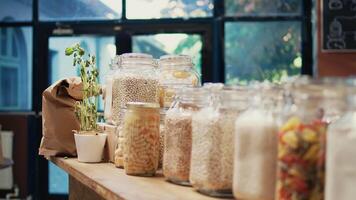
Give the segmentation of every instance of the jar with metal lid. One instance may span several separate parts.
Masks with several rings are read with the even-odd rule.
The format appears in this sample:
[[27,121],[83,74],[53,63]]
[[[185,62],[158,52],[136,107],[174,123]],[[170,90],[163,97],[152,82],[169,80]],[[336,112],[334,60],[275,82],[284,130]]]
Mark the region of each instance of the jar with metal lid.
[[118,60],[118,69],[114,75],[113,84],[113,108],[112,106],[113,120],[117,126],[122,118],[120,115],[120,109],[125,108],[127,102],[134,102],[159,103],[159,83],[158,74],[155,65],[155,61],[151,55],[139,53],[127,53],[120,56]]
[[169,108],[173,101],[173,97],[176,90],[175,86],[200,86],[200,74],[194,69],[194,65],[190,56],[184,55],[164,55],[166,56],[161,56],[158,62],[160,77],[161,90],[160,91],[160,101],[161,107]]
[[112,111],[112,103],[113,89],[112,91],[113,85],[113,81],[115,70],[117,70],[118,66],[118,62],[119,56],[115,56],[111,61],[110,66],[110,70],[108,74],[106,74],[105,79],[105,89],[104,108],[104,118],[107,124],[113,124]]
[[275,117],[279,109],[282,99],[282,90],[274,86],[270,85],[257,88],[258,93],[250,99],[251,104],[248,109],[238,117],[235,123],[234,148],[235,148],[234,159],[233,190],[234,197],[238,199],[261,200],[259,199],[270,200],[274,200],[276,174],[277,152],[277,141],[278,123]]
[[164,175],[168,181],[181,185],[190,185],[189,178],[191,157],[192,135],[192,115],[209,102],[207,91],[201,88],[185,87],[178,90],[172,107],[167,111],[165,123],[165,132],[163,172]]
[[353,200],[356,195],[355,184],[356,186],[356,175],[355,171],[356,161],[355,153],[356,151],[356,83],[349,88],[349,93],[347,99],[348,111],[343,114],[341,118],[331,123],[327,131],[327,140],[326,153],[327,157],[326,162],[326,174],[325,197],[326,200],[333,200],[337,199],[348,200]]
[[193,114],[192,121],[192,151],[191,158],[190,181],[193,187],[202,193],[210,196],[221,197],[232,197],[233,163],[234,144],[233,143],[235,121],[239,114],[247,108],[247,98],[248,94],[246,88],[242,87],[236,88],[225,88],[212,93],[212,104],[204,108]]
[[125,113],[123,122],[124,142],[123,148],[124,164],[125,173],[129,175],[146,176],[154,176],[158,167],[159,159],[159,151],[160,147],[159,140],[160,135],[159,131],[160,121],[159,104],[153,103],[133,102],[129,102],[127,105],[127,110]]

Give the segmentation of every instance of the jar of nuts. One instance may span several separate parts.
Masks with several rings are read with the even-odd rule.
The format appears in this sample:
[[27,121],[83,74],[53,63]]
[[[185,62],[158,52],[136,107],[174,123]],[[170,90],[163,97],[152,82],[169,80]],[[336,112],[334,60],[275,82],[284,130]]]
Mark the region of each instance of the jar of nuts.
[[160,101],[161,107],[170,108],[176,89],[182,86],[200,86],[200,74],[194,69],[194,65],[190,56],[184,55],[164,55],[166,56],[161,56],[158,62],[160,77],[160,85],[162,86],[160,90]]
[[234,148],[233,136],[234,136],[235,121],[239,114],[247,108],[247,90],[242,87],[238,88],[225,88],[212,92],[212,99],[213,101],[211,105],[202,109],[194,114],[192,118],[192,151],[191,158],[190,181],[193,187],[202,193],[210,196],[221,197],[232,197],[233,158]]
[[123,122],[124,142],[123,146],[124,166],[125,171],[127,175],[148,176],[154,176],[158,167],[159,159],[160,141],[159,143],[160,135],[159,128],[160,122],[159,104],[154,103],[128,102]]
[[163,168],[163,173],[168,181],[181,185],[190,185],[189,180],[192,138],[192,114],[198,111],[200,108],[208,103],[208,95],[207,91],[201,88],[190,88],[184,87],[177,91],[176,97],[172,107],[167,111],[165,123],[165,134]]
[[118,63],[119,67],[114,76],[113,81],[113,97],[112,112],[113,120],[115,124],[120,126],[120,121],[122,121],[122,116],[120,110],[126,107],[126,103],[131,102],[159,103],[159,85],[158,74],[156,68],[155,61],[151,55],[139,53],[128,53],[119,56]]

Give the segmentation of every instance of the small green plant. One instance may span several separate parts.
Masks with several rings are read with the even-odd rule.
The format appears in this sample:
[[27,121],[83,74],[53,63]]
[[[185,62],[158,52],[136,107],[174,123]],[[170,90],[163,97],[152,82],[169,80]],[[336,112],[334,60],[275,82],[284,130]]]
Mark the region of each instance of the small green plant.
[[69,56],[73,55],[73,67],[79,67],[80,71],[80,75],[82,83],[83,89],[83,97],[82,101],[76,101],[75,111],[76,115],[80,122],[80,131],[97,131],[97,124],[98,112],[97,114],[98,97],[97,97],[100,93],[100,87],[98,83],[98,77],[99,73],[97,69],[96,64],[95,56],[88,54],[87,58],[86,58],[84,49],[78,44],[74,44],[74,45],[65,49],[65,55]]

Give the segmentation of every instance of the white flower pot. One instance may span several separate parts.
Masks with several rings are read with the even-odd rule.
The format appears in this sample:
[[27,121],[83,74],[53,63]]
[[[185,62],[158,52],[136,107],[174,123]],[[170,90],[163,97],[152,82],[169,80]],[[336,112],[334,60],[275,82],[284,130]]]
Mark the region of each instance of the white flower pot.
[[75,136],[75,141],[78,157],[78,161],[81,162],[93,163],[102,161],[103,152],[107,136],[107,134],[99,134],[95,135],[91,134],[74,134]]

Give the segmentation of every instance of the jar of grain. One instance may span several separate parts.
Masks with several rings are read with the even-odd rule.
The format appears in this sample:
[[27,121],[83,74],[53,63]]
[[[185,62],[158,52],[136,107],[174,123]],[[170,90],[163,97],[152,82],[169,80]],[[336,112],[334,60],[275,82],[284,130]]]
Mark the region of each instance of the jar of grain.
[[146,176],[154,176],[158,167],[159,157],[159,151],[160,147],[159,140],[160,135],[159,131],[160,121],[159,104],[152,103],[130,102],[127,105],[127,110],[124,117],[124,143],[123,147],[124,165],[125,172],[129,175]]
[[234,139],[235,143],[233,185],[233,193],[235,198],[240,199],[258,200],[262,199],[269,200],[274,200],[277,157],[277,140],[278,124],[275,117],[282,105],[282,90],[276,87],[266,86],[268,87],[259,88],[257,93],[252,100],[252,103],[248,110],[239,116],[235,123],[235,135]]
[[114,56],[116,57],[112,59],[110,65],[110,70],[108,74],[106,75],[105,80],[105,89],[104,108],[104,118],[107,124],[113,124],[112,111],[112,97],[113,89],[112,91],[113,85],[113,80],[115,71],[118,67],[119,61],[119,56]]
[[[325,198],[327,200],[336,200],[334,199],[350,200],[354,199],[356,195],[355,184],[356,186],[356,172],[355,174],[356,158],[355,156],[356,148],[356,92],[352,91],[348,97],[348,111],[339,119],[330,125],[327,132],[327,140],[326,153],[327,157],[326,162],[326,175]],[[356,90],[355,85],[353,89]]]
[[151,55],[144,54],[140,53],[128,53],[126,54],[122,54],[119,58],[119,66],[114,76],[113,83],[113,106],[112,108],[113,120],[115,124],[120,126],[120,121],[122,120],[122,116],[119,114],[125,112],[120,112],[121,109],[126,107],[126,103],[131,102],[159,103],[159,85],[158,74],[155,66],[155,62]]
[[160,77],[160,82],[161,86],[160,95],[161,96],[160,101],[161,107],[169,108],[172,102],[175,95],[176,89],[182,86],[196,86],[200,85],[200,74],[194,69],[194,65],[190,56],[184,55],[164,55],[166,56],[161,56],[158,62]]
[[190,88],[184,87],[177,91],[177,94],[173,105],[167,112],[165,123],[165,137],[164,154],[163,173],[168,181],[181,185],[190,186],[189,179],[191,155],[192,135],[192,114],[196,112],[204,105],[208,104],[208,92],[201,88]]
[[233,138],[235,121],[239,114],[247,108],[247,98],[248,96],[246,88],[241,87],[237,88],[225,88],[212,93],[212,97],[213,101],[211,105],[202,109],[193,115],[192,120],[192,151],[191,158],[190,181],[193,187],[202,193],[210,196],[221,197],[232,197],[233,156],[234,149]]
[[166,115],[166,111],[162,110],[160,112],[160,141],[159,139],[160,144],[159,159],[159,163],[158,168],[161,169],[163,164],[163,160],[164,146],[165,130],[165,123],[164,125]]

